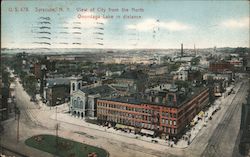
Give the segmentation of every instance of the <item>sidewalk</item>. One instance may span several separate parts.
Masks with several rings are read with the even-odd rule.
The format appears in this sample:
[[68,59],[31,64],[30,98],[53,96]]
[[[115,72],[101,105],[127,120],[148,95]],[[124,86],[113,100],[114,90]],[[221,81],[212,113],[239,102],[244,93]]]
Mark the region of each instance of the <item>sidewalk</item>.
[[[156,144],[164,145],[170,147],[171,145],[176,148],[187,148],[188,146],[188,141],[183,139],[180,139],[177,144],[174,144],[174,142],[170,140],[166,140],[158,138],[154,138],[138,135],[136,135],[132,133],[126,133],[122,131],[111,128],[107,129],[107,127],[104,127],[97,125],[85,122],[85,119],[80,118],[72,116],[67,113],[60,113],[58,112],[56,117],[56,113],[52,113],[54,114],[49,117],[55,121],[57,116],[57,121],[85,127],[88,128],[101,131],[118,135],[134,139],[136,139],[151,143],[152,143],[152,140],[156,140],[159,142]],[[233,99],[235,95],[231,95],[227,97],[222,97],[218,98],[215,102],[204,114],[205,116],[201,120],[197,120],[199,116],[198,115],[194,118],[197,123],[195,126],[193,126],[191,130],[184,135],[185,136],[191,135],[190,138],[190,142],[192,142],[198,134],[202,134],[204,131],[203,127],[204,128],[210,129],[211,124],[212,125],[216,125],[218,123],[212,124],[213,121],[209,120],[208,120],[211,116],[213,117],[216,115],[220,120],[222,116],[225,112],[228,107],[227,103],[228,104],[230,104]],[[238,85],[236,91],[237,92],[239,91],[240,85]],[[216,110],[218,110],[216,113],[212,116],[212,113]],[[219,115],[218,116],[218,111],[221,114]],[[217,109],[220,107],[221,109],[219,110]]]

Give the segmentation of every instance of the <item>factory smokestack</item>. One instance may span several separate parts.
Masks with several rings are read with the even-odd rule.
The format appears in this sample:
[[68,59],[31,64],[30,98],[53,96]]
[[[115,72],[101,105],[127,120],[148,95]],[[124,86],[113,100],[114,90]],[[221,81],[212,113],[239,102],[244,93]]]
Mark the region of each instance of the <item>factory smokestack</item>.
[[181,44],[181,57],[183,57],[183,44]]
[[195,58],[197,55],[197,51],[194,43],[194,52]]

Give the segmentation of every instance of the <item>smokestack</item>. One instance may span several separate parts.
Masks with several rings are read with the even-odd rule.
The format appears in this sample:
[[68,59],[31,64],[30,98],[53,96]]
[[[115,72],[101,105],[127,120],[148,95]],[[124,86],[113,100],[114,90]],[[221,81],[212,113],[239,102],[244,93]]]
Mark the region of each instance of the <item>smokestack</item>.
[[183,44],[181,44],[181,57],[183,57]]
[[197,54],[196,48],[194,43],[194,49],[195,56],[196,58]]

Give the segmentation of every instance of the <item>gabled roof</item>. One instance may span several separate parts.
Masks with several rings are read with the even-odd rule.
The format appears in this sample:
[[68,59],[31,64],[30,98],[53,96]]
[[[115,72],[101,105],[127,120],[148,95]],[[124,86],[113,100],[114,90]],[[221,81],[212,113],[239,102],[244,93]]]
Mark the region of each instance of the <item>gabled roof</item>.
[[59,85],[70,85],[70,78],[49,78],[45,80],[47,81],[46,82],[47,86],[52,87],[50,86]]
[[107,85],[101,85],[103,86],[99,86],[92,88],[85,88],[81,89],[81,91],[87,94],[92,95],[100,94],[102,98],[103,97],[108,96],[112,94],[114,91],[115,93],[115,89],[114,89],[111,87]]

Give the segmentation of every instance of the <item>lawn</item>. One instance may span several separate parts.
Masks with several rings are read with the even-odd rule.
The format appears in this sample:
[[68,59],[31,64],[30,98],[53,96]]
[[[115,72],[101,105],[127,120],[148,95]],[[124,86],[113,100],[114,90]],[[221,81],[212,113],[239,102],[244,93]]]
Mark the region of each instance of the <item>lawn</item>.
[[[57,141],[56,139],[56,136],[52,135],[37,135],[27,139],[25,142],[25,144],[29,146],[52,154],[55,155],[62,157],[108,157],[108,152],[105,150],[101,148],[96,147],[70,140],[64,138],[58,137]],[[56,143],[58,143],[57,146],[56,148]]]

